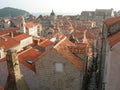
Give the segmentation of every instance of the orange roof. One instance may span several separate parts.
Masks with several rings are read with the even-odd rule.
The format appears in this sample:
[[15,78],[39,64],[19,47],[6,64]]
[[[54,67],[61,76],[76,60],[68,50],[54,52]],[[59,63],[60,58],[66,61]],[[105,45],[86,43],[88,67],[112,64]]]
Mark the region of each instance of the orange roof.
[[40,27],[43,26],[39,23],[35,23],[35,25]]
[[73,64],[78,68],[81,70],[83,69],[84,63],[81,59],[80,61],[80,58],[77,57],[73,54],[72,53],[68,48],[68,46],[70,46],[75,45],[71,42],[65,37],[66,38],[62,39],[59,43],[54,46],[54,49],[65,58]]
[[120,22],[120,16],[117,17],[109,18],[105,20],[104,21],[105,24],[109,26],[110,26],[118,22]]
[[46,47],[52,44],[52,42],[48,39],[45,40],[40,43],[39,44],[40,47]]
[[62,33],[59,32],[57,33],[52,34],[52,37],[57,37],[55,38],[64,39],[62,38],[67,37]]
[[21,34],[14,37],[15,40],[20,42],[20,41],[29,37],[32,37],[30,35],[26,34]]
[[32,28],[35,24],[32,22],[28,22],[30,23],[26,23],[26,28],[29,29],[27,28]]
[[0,90],[4,90],[4,88],[2,87],[0,87]]
[[1,37],[0,38],[0,47],[2,47],[6,50],[10,48],[12,48],[17,45],[19,44],[19,42],[9,36],[3,36]]
[[17,30],[19,30],[19,28],[15,27],[17,28],[9,28],[2,30],[0,30],[0,35],[3,35],[8,33],[13,32]]
[[2,58],[1,57],[0,62],[2,62],[6,61],[6,57]]
[[[42,53],[39,51],[35,49],[31,48],[30,48],[26,50],[22,52],[21,51],[18,55],[19,61],[21,63],[28,68],[35,72],[35,64],[34,63]],[[27,60],[33,63],[31,63],[31,64],[27,62]]]
[[119,42],[120,42],[120,32],[118,32],[112,35],[108,36],[108,40],[111,48],[116,44]]

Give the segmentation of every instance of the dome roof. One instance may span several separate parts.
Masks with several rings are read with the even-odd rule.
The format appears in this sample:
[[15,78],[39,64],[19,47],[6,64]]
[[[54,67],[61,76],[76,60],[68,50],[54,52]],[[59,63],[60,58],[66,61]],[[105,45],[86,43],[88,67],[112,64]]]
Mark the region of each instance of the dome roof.
[[52,16],[55,16],[55,14],[53,10],[52,11],[50,15]]

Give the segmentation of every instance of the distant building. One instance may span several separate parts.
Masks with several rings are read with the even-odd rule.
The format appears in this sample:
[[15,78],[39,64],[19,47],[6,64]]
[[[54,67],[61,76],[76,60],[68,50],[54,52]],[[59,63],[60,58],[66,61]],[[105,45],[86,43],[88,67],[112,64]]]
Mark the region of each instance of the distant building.
[[53,9],[49,16],[44,16],[40,18],[37,19],[37,21],[41,23],[43,27],[43,29],[45,29],[49,27],[53,27],[56,21],[57,17],[54,12]]
[[96,21],[98,26],[102,26],[102,21],[105,19],[110,18],[115,16],[114,10],[112,9],[97,9],[94,11],[82,11],[80,16],[80,20],[95,20]]
[[93,11],[82,11],[80,16],[80,20],[93,20],[95,16],[95,12]]
[[13,25],[20,28],[18,32],[21,33],[27,33],[28,34],[36,37],[41,35],[42,29],[42,25],[40,23],[36,23],[31,21],[30,23],[30,21],[26,22],[25,18],[23,16],[19,16],[18,18],[12,20]]
[[97,25],[101,25],[103,20],[109,18],[116,16],[114,14],[114,10],[112,9],[96,9],[95,12],[95,20],[97,21]]

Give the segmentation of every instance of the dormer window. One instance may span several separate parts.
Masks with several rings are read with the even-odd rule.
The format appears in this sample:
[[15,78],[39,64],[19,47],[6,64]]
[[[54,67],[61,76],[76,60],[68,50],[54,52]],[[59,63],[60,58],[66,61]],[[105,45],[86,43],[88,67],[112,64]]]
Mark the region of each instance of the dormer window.
[[56,72],[63,72],[63,63],[55,63],[55,66]]

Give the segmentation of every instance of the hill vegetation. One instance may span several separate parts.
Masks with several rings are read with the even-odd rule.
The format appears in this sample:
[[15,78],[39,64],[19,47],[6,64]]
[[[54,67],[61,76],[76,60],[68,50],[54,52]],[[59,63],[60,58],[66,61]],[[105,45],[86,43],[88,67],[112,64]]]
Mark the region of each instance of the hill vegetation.
[[24,10],[13,8],[9,7],[5,7],[5,8],[0,9],[0,17],[16,17],[22,15],[26,16],[30,14],[30,13]]

